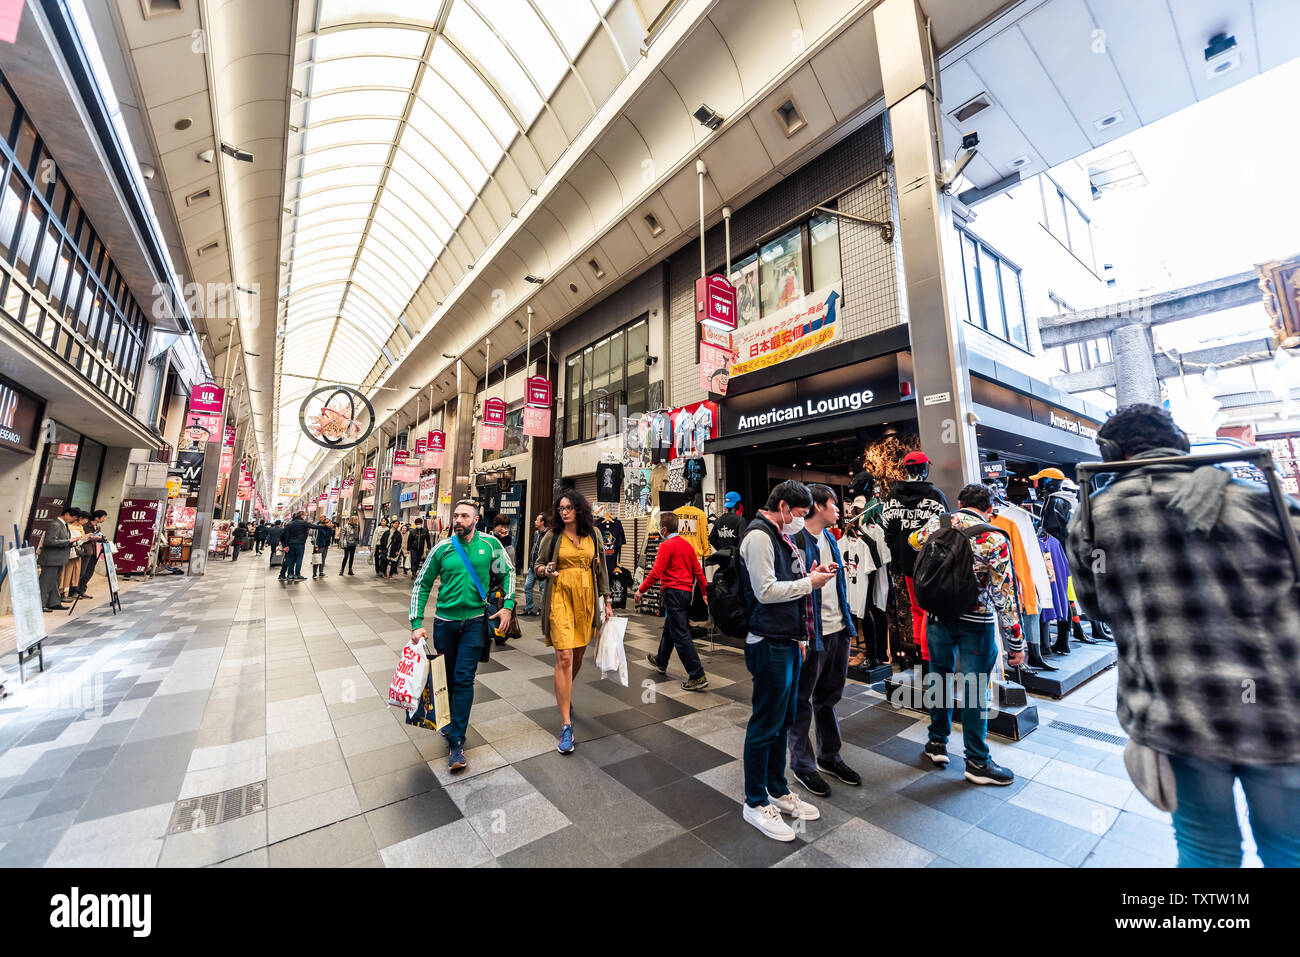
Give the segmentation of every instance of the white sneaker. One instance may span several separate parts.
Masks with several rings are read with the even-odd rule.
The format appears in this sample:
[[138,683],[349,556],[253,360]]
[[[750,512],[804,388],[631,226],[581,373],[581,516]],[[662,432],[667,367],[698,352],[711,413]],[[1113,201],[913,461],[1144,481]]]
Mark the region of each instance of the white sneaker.
[[781,817],[780,813],[772,803],[758,808],[744,804],[743,809],[743,819],[752,824],[767,836],[780,841],[787,842],[795,840],[795,832]]
[[797,819],[811,821],[820,819],[820,811],[814,806],[802,800],[792,791],[779,798],[769,795],[770,804],[778,809],[782,813]]

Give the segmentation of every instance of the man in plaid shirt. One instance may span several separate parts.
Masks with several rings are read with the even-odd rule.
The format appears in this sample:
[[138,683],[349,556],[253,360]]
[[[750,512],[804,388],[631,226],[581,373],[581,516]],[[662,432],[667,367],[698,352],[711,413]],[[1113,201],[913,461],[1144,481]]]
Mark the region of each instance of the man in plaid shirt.
[[[1014,774],[992,760],[986,741],[988,698],[992,673],[999,655],[994,628],[995,610],[1006,643],[1009,663],[1013,666],[1023,663],[1027,647],[1021,632],[1018,600],[1006,534],[988,524],[992,517],[992,491],[984,484],[970,484],[958,493],[959,511],[948,517],[953,528],[970,529],[986,526],[988,530],[969,535],[974,575],[981,591],[974,605],[955,622],[946,623],[932,617],[926,622],[931,673],[943,677],[942,700],[930,708],[929,739],[922,753],[938,766],[950,763],[945,744],[951,731],[952,694],[945,676],[957,674],[965,685],[962,719],[966,763],[964,777],[975,784],[1006,786],[1014,782]],[[919,549],[941,528],[944,516],[936,516],[907,539],[914,549]]]
[[[1111,624],[1118,648],[1118,719],[1133,741],[1167,755],[1175,783],[1177,806],[1172,815],[1181,866],[1241,866],[1242,846],[1233,794],[1234,780],[1241,781],[1259,854],[1265,866],[1300,866],[1300,597],[1270,495],[1221,468],[1165,465],[1120,474],[1091,500],[1092,538],[1086,540],[1080,515],[1069,525],[1069,558],[1080,609]],[[1183,456],[1190,452],[1187,438],[1164,409],[1142,403],[1118,410],[1098,432],[1107,460]],[[1300,529],[1300,503],[1292,502],[1292,523]]]

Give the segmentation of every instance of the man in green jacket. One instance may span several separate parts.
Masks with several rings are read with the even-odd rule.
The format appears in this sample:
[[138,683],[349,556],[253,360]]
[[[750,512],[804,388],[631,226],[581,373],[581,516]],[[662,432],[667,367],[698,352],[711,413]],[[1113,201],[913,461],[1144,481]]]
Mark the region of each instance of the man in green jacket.
[[[437,653],[446,656],[451,721],[446,733],[449,746],[449,770],[456,773],[468,766],[463,750],[473,699],[473,688],[478,664],[488,641],[487,622],[491,619],[502,632],[508,628],[514,608],[514,569],[506,551],[497,538],[476,532],[480,509],[473,500],[461,500],[455,505],[452,517],[453,535],[438,542],[420,569],[413,588],[409,613],[413,642],[429,638],[424,610],[434,581],[440,581],[433,620],[433,646]],[[485,617],[485,603],[461,555],[462,547],[486,593],[490,594],[495,580],[500,582],[506,597],[501,610]]]

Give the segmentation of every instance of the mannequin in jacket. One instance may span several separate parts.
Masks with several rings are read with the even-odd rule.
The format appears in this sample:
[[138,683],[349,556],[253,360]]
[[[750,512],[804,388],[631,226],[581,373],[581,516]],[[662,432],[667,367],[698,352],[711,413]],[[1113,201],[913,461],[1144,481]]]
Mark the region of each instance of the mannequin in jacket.
[[886,542],[894,559],[891,569],[893,584],[889,630],[891,659],[909,668],[919,660],[928,662],[928,651],[925,641],[926,615],[916,604],[911,580],[916,551],[907,544],[909,536],[924,527],[932,518],[950,511],[945,495],[927,480],[931,460],[920,450],[908,453],[902,462],[909,479],[894,483],[890,490],[890,496],[883,504],[882,523],[885,529]]
[[[1065,478],[1062,472],[1055,468],[1046,468],[1030,478],[1037,480],[1040,493],[1044,500],[1040,527],[1059,542],[1064,551],[1066,547],[1068,526],[1079,503],[1079,491],[1077,486]],[[1068,614],[1068,624],[1058,623],[1058,637],[1050,649],[1057,654],[1070,654],[1068,636],[1072,625],[1074,636],[1078,641],[1091,644],[1101,640],[1112,640],[1101,622],[1089,618],[1092,638],[1085,635],[1079,622],[1073,620],[1073,614]]]

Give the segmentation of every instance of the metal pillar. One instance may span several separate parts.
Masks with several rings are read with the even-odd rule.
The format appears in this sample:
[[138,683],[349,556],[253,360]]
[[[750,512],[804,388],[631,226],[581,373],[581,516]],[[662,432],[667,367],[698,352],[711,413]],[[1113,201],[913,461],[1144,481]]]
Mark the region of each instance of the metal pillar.
[[889,121],[897,183],[901,243],[919,427],[923,450],[933,462],[930,478],[953,502],[960,486],[978,479],[979,471],[964,332],[951,302],[944,250],[954,239],[949,202],[942,190],[941,139],[934,112],[935,93],[929,84],[933,57],[924,15],[914,0],[885,0],[872,11]]
[[1113,330],[1109,335],[1113,361],[1117,403],[1119,407],[1138,402],[1160,405],[1160,385],[1155,363],[1153,337],[1150,327],[1144,323],[1135,323]]
[[471,479],[473,428],[475,399],[476,377],[470,368],[462,361],[456,363],[456,397],[450,423],[444,426],[447,432],[447,453],[450,457],[451,473],[450,488],[453,503],[459,499],[472,498]]

